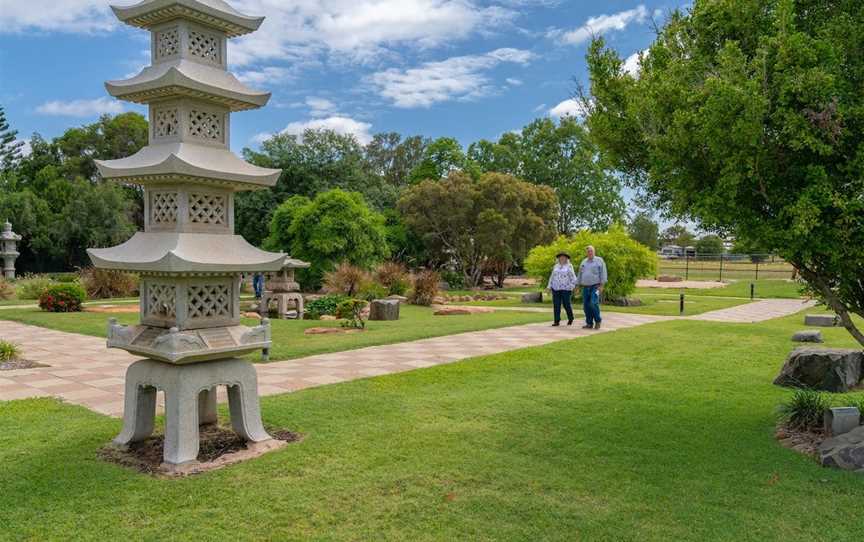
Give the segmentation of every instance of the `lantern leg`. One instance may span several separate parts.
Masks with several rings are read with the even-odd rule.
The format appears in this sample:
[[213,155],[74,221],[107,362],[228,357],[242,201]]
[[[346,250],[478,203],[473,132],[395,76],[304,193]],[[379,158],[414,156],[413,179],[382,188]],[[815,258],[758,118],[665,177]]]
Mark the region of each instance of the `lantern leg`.
[[210,425],[217,424],[218,420],[217,409],[217,387],[213,387],[200,392],[198,400],[199,420],[199,425]]
[[253,443],[273,440],[264,428],[261,416],[257,382],[257,374],[254,368],[250,363],[237,360],[235,367],[237,371],[238,383],[228,387],[229,404],[232,427],[237,434],[246,440]]

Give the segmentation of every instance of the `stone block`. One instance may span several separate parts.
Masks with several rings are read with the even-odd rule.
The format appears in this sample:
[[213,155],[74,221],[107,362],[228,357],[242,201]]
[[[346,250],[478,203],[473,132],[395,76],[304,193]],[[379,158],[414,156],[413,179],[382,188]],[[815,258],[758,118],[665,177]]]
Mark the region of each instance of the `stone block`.
[[817,315],[809,314],[805,316],[805,325],[809,326],[826,327],[836,327],[838,324],[838,318],[834,315]]
[[844,434],[826,439],[819,446],[818,450],[820,462],[823,466],[853,471],[861,471],[864,467],[864,426],[859,426]]
[[400,303],[398,300],[382,299],[377,300],[372,300],[371,305],[369,319],[373,321],[394,321],[399,320],[400,312]]
[[522,303],[542,303],[543,299],[543,295],[542,292],[533,292],[522,295],[521,300]]
[[834,436],[838,436],[849,432],[856,428],[860,425],[861,418],[861,414],[858,408],[854,407],[837,407],[827,410],[824,416],[824,427],[827,434]]
[[821,331],[817,330],[803,330],[795,333],[792,338],[792,341],[796,342],[807,343],[823,343],[824,341]]
[[795,350],[789,355],[774,384],[779,386],[811,389],[832,392],[847,392],[860,382],[862,375],[862,363],[864,363],[864,353],[857,350],[814,348],[802,347]]

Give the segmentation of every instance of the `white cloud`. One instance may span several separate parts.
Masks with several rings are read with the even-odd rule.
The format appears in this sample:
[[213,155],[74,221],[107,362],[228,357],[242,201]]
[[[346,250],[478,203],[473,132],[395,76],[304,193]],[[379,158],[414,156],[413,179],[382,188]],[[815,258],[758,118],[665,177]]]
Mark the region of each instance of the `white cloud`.
[[452,100],[470,100],[494,93],[497,89],[486,73],[503,62],[525,64],[535,56],[529,51],[504,48],[482,55],[473,55],[454,57],[441,61],[425,63],[418,67],[402,70],[394,68],[372,74],[368,80],[381,96],[387,99],[399,108],[429,107],[437,103]]
[[[315,119],[304,121],[293,122],[287,125],[280,133],[283,134],[302,136],[306,130],[331,130],[340,134],[349,134],[354,136],[363,145],[367,144],[373,139],[370,130],[373,126],[368,123],[357,121],[351,118],[343,116],[331,116],[331,117]],[[255,136],[252,140],[258,143],[262,143],[273,136],[273,134],[263,133]]]
[[54,116],[89,117],[105,114],[117,114],[123,112],[124,108],[122,102],[105,97],[91,100],[54,101],[47,102],[37,107],[36,111],[40,114]]
[[232,62],[246,64],[267,60],[307,58],[328,50],[340,59],[375,61],[380,57],[381,49],[397,45],[427,48],[449,43],[487,29],[500,22],[514,18],[517,14],[514,10],[497,6],[481,6],[471,0],[291,0],[238,0],[234,2],[236,8],[247,13],[267,15],[267,19],[259,31],[239,40],[231,49]]
[[623,30],[632,23],[642,23],[648,18],[648,10],[644,5],[640,5],[635,8],[609,15],[605,14],[590,18],[579,28],[569,31],[554,30],[549,34],[559,39],[563,44],[578,45],[589,40],[595,35],[601,35],[610,31],[619,31]]
[[16,144],[21,143],[20,152],[22,157],[29,156],[32,152],[31,139],[25,139],[23,140],[16,140]]
[[506,81],[509,85],[514,86],[519,86],[523,85],[523,81],[519,79],[515,78],[507,78]]
[[640,70],[639,59],[639,51],[631,55],[625,59],[622,67],[625,73],[627,73],[637,78]]
[[331,116],[337,112],[337,105],[328,99],[317,97],[307,97],[305,103],[310,109],[310,115],[316,117],[322,117]]
[[106,2],[102,0],[0,0],[0,33],[13,33],[25,31],[50,31],[80,33],[88,33],[111,30],[117,23]]
[[255,70],[248,70],[237,73],[237,78],[243,83],[254,86],[281,83],[285,82],[293,78],[292,69],[274,66],[269,66]]
[[563,101],[548,111],[549,115],[556,118],[569,117],[580,118],[585,115],[585,110],[581,101],[574,99],[570,99]]

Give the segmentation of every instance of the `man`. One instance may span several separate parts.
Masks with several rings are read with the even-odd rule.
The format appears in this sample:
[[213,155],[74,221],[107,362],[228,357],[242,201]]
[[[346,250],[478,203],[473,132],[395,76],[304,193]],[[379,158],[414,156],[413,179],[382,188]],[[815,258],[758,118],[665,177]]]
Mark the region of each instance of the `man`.
[[600,297],[608,280],[607,268],[603,259],[595,254],[594,246],[588,246],[586,250],[586,257],[580,265],[578,275],[578,284],[582,287],[583,307],[586,319],[586,324],[582,329],[600,329],[602,321],[600,310]]

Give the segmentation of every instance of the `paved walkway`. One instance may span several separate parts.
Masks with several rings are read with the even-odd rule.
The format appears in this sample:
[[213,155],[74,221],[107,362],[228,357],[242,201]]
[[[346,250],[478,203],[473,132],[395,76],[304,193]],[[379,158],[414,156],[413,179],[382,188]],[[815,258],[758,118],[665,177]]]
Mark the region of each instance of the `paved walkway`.
[[[455,362],[464,359],[592,335],[599,332],[582,330],[579,326],[552,328],[547,324],[526,325],[467,333],[374,347],[257,365],[261,395],[274,395],[322,385],[401,372]],[[29,360],[50,365],[42,368],[0,372],[0,401],[51,396],[112,416],[121,416],[123,409],[124,375],[127,367],[138,358],[120,350],[106,348],[104,339],[53,330],[0,320],[0,338],[19,344]],[[809,306],[797,300],[767,300],[689,318],[702,320],[732,322],[756,322],[796,313]],[[678,318],[607,312],[600,334]],[[224,389],[220,389],[220,398],[224,401]]]

